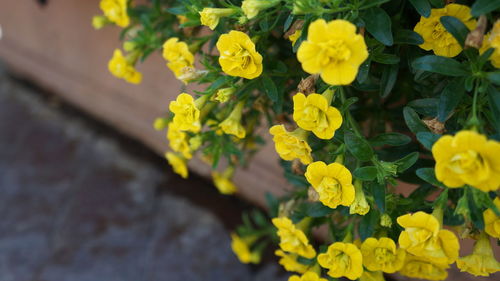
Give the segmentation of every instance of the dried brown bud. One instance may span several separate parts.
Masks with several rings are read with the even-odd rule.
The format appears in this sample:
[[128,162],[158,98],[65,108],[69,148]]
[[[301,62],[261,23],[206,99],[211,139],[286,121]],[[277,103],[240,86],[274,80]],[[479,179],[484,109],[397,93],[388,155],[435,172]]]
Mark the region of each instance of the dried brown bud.
[[282,216],[288,217],[293,209],[295,204],[295,200],[289,200],[291,201],[284,202],[279,205],[278,216],[279,217],[284,217]]
[[365,27],[361,27],[359,30],[359,34],[362,36],[364,36],[366,28],[365,30]]
[[290,38],[288,37],[295,33],[295,31],[299,30],[303,30],[302,29],[304,22],[303,20],[298,20],[293,23],[293,24],[289,29],[283,36],[286,39]]
[[472,47],[477,49],[481,48],[485,32],[487,24],[487,19],[485,15],[481,15],[478,20],[477,26],[474,30],[470,31],[466,38],[465,43],[465,47]]
[[312,202],[316,202],[319,201],[319,195],[313,187],[309,187],[308,192],[308,200]]
[[444,123],[441,122],[436,119],[438,118],[433,118],[435,119],[422,120],[427,127],[434,133],[442,135],[446,131]]
[[305,79],[301,79],[301,80],[297,87],[299,92],[303,93],[307,95],[311,93],[314,93],[316,89],[315,88],[315,84],[319,76],[320,75],[314,74],[316,75],[311,75]]
[[302,171],[301,163],[299,159],[294,159],[292,162],[291,169],[294,174],[303,175],[304,173],[303,169]]

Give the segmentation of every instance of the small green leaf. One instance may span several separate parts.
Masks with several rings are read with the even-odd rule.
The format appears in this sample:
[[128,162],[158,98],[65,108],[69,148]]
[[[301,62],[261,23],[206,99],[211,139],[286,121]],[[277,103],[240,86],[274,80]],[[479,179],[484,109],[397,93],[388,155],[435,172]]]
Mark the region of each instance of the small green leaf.
[[353,173],[354,177],[364,181],[370,181],[374,180],[377,176],[377,168],[373,166],[364,166],[366,167],[361,167],[356,169]]
[[286,32],[290,27],[293,21],[294,17],[294,15],[293,14],[289,14],[289,15],[286,20],[284,24],[283,31],[284,32]]
[[358,232],[362,240],[364,240],[373,235],[376,226],[378,225],[379,221],[379,213],[375,210],[370,210],[361,220],[358,227]]
[[435,98],[425,98],[421,99],[417,99],[412,101],[408,103],[408,106],[412,107],[415,111],[425,116],[429,116],[433,117],[437,116],[437,112],[439,100]]
[[416,135],[417,139],[423,146],[429,150],[431,150],[434,143],[441,137],[440,135],[429,132],[418,132]]
[[262,85],[264,89],[265,92],[271,101],[276,102],[278,101],[278,91],[276,86],[272,79],[267,76],[262,76],[261,81],[262,81]]
[[366,13],[362,17],[366,24],[365,26],[367,31],[376,39],[383,44],[387,46],[393,45],[393,38],[391,30],[391,19],[387,13],[383,9],[378,7],[375,7],[367,10],[366,9]]
[[373,146],[389,145],[394,146],[399,146],[407,144],[412,140],[409,136],[399,133],[392,132],[390,133],[384,133],[380,134],[373,138],[369,140],[370,144]]
[[455,17],[451,16],[444,16],[440,18],[440,21],[447,31],[452,34],[462,47],[464,46],[465,40],[469,32],[469,30],[465,24]]
[[415,59],[412,63],[412,67],[416,69],[421,70],[437,73],[450,76],[465,76],[469,75],[469,71],[461,64],[457,61],[453,59],[445,57],[432,55],[428,55]]
[[421,35],[411,30],[404,29],[400,29],[395,32],[394,41],[395,44],[419,45],[424,43],[424,41]]
[[437,117],[440,122],[445,122],[449,116],[460,102],[462,98],[465,93],[465,79],[461,78],[455,78],[448,83],[441,93],[439,100]]
[[388,65],[394,64],[398,64],[400,60],[400,57],[392,54],[380,53],[373,53],[371,57],[372,60],[379,63],[384,64],[390,64]]
[[430,16],[431,10],[431,6],[427,0],[410,0],[410,2],[420,15],[427,18]]
[[307,216],[314,217],[323,217],[331,214],[335,211],[334,210],[324,205],[320,202],[317,202],[313,203],[307,204],[306,212]]
[[500,71],[496,71],[498,72],[491,72],[487,73],[487,76],[486,76],[488,80],[497,85],[500,85]]
[[488,101],[489,107],[491,111],[495,125],[496,130],[500,132],[500,92],[497,88],[490,84],[487,90],[488,94]]
[[477,0],[472,6],[471,14],[475,17],[479,17],[481,15],[500,9],[500,1],[496,0]]
[[434,169],[435,168],[421,168],[417,170],[416,171],[416,175],[423,180],[435,186],[444,188],[444,185],[437,180],[435,176]]
[[393,162],[393,163],[397,165],[397,172],[400,173],[404,172],[406,170],[415,164],[419,157],[419,153],[417,152],[413,152],[398,160]]
[[429,1],[432,5],[433,7],[438,8],[443,8],[445,5],[445,1],[441,0],[429,0]]
[[379,92],[382,98],[386,98],[391,92],[396,82],[398,75],[399,68],[399,64],[391,64],[393,65],[386,66],[383,71],[380,83],[380,88]]
[[471,192],[467,192],[467,198],[470,214],[471,219],[473,223],[478,229],[483,230],[484,228],[484,223],[482,211],[478,208],[474,199],[473,193],[473,189],[467,186],[464,188],[468,188],[472,189]]
[[346,131],[344,137],[344,141],[348,150],[358,159],[361,161],[366,161],[370,160],[373,156],[373,150],[369,143],[363,138],[358,136],[353,133],[349,131]]
[[272,194],[268,192],[266,192],[265,197],[269,211],[269,215],[272,217],[274,217],[278,216],[279,206],[279,202],[277,198]]
[[403,113],[405,121],[408,127],[413,133],[424,132],[428,132],[429,130],[425,125],[420,119],[418,115],[412,108],[408,106],[404,108]]
[[356,80],[361,84],[365,82],[368,77],[370,67],[371,63],[371,59],[369,58],[363,62],[360,66],[358,72],[358,74]]

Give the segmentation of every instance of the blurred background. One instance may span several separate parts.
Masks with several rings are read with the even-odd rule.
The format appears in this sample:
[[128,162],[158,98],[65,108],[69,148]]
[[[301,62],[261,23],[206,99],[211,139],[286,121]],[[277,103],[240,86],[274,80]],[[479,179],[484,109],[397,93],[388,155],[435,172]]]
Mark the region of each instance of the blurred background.
[[[241,221],[242,212],[263,204],[265,191],[280,195],[287,187],[271,144],[264,147],[247,170],[238,172],[235,182],[240,188],[239,197],[220,195],[206,178],[210,170],[200,161],[191,161],[192,173],[187,181],[172,173],[162,156],[168,145],[163,132],[156,132],[152,126],[154,119],[167,113],[169,102],[181,92],[183,86],[173,76],[158,52],[138,67],[144,78],[140,85],[132,85],[115,78],[108,72],[107,65],[114,49],[120,47],[119,28],[107,27],[98,31],[92,29],[91,18],[99,12],[99,0],[0,0],[0,281],[100,281],[141,281],[166,280],[171,281],[286,280],[287,276],[278,265],[270,250],[262,265],[248,266],[240,263],[231,251],[229,234]],[[448,280],[475,280],[469,275],[455,272],[451,272]],[[488,280],[498,280],[498,275],[494,275]]]

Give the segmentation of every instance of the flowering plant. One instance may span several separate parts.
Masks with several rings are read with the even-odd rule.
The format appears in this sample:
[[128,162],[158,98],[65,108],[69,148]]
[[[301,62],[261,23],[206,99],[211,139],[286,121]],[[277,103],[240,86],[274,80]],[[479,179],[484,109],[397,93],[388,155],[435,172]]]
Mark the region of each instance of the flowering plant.
[[[500,238],[500,200],[497,196],[500,185],[500,62],[500,1],[388,0],[233,0],[219,1],[197,0],[154,0],[141,4],[125,0],[101,0],[102,15],[93,18],[96,29],[112,23],[123,28],[124,52],[116,50],[108,66],[112,74],[131,83],[140,83],[142,77],[135,66],[153,52],[161,51],[169,69],[183,84],[204,84],[204,90],[180,94],[169,106],[170,113],[154,122],[156,130],[166,129],[171,151],[165,155],[175,171],[183,177],[188,177],[187,162],[197,153],[212,166],[215,186],[224,194],[237,193],[237,186],[231,181],[236,168],[246,165],[267,136],[272,138],[286,177],[295,188],[282,198],[267,196],[270,219],[258,211],[244,217],[244,223],[232,236],[234,252],[243,263],[258,263],[265,248],[271,241],[281,248],[275,252],[286,271],[297,273],[288,280],[329,280],[340,277],[365,280],[383,280],[383,273],[398,273],[411,277],[443,281],[451,264],[456,263],[459,270],[484,277],[500,270],[500,264],[494,258],[490,240]],[[459,257],[460,240],[475,239],[473,253]],[[329,231],[322,244],[316,244],[310,237],[317,228]],[[412,191],[405,194],[402,182],[412,184]],[[258,128],[269,128],[263,135]]]

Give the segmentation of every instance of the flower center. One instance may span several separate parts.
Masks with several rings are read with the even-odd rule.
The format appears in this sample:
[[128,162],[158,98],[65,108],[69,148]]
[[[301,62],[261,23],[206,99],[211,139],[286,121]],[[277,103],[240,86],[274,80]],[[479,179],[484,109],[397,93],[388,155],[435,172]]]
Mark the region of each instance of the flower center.
[[484,161],[484,160],[478,152],[471,150],[466,151],[455,155],[451,158],[450,169],[457,174],[466,174],[474,172],[480,174],[485,174],[486,177],[489,173],[489,168],[488,163]]
[[351,261],[349,256],[343,252],[341,251],[336,251],[333,253],[334,259],[333,265],[331,269],[334,271],[346,272],[350,267]]
[[348,60],[351,56],[351,51],[348,47],[343,40],[334,39],[322,44],[323,46],[321,53],[318,57],[322,59],[321,64],[325,66],[332,64],[340,63]]
[[319,130],[328,128],[328,120],[326,114],[321,110],[317,107],[310,105],[308,105],[304,110],[304,115],[303,120],[308,123],[309,123]]
[[386,248],[376,248],[375,251],[375,256],[376,262],[380,264],[384,264],[390,262],[392,262],[394,259],[394,254]]
[[252,58],[248,50],[247,50],[240,45],[239,44],[235,44],[232,49],[234,50],[233,52],[229,52],[226,54],[230,59],[230,60],[234,62],[232,69],[238,68],[243,69],[244,69],[248,68],[252,61]]

